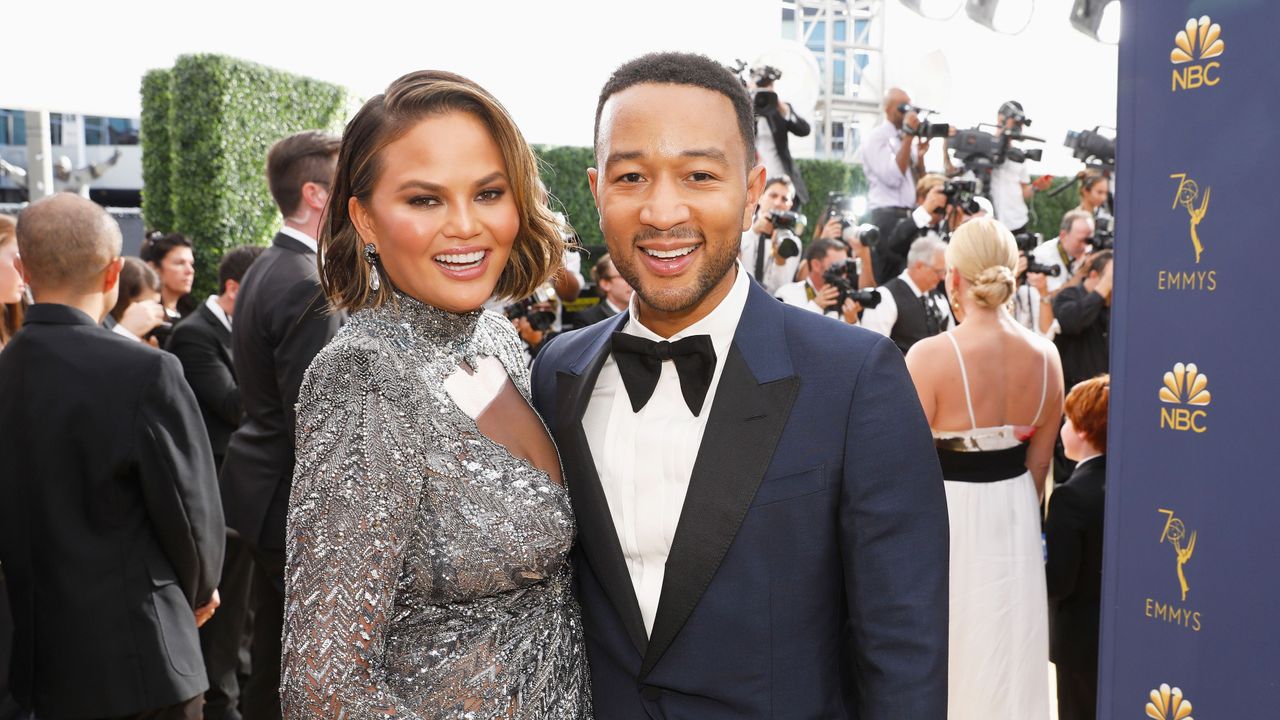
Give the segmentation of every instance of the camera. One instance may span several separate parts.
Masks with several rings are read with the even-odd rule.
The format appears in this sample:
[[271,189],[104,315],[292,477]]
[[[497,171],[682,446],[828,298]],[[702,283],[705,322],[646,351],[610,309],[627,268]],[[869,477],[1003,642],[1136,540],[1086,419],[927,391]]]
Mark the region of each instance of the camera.
[[1037,262],[1028,256],[1027,264],[1025,273],[1036,273],[1043,274],[1047,276],[1058,277],[1061,273],[1061,267],[1057,265],[1045,265]]
[[750,76],[753,83],[758,87],[771,85],[782,77],[782,71],[776,67],[765,65],[750,69]]
[[1095,126],[1092,130],[1068,131],[1064,146],[1072,149],[1073,157],[1087,163],[1099,165],[1106,167],[1115,167],[1115,140],[1100,133],[1101,126]]
[[879,239],[879,229],[873,225],[865,224],[859,225],[857,215],[854,211],[852,198],[845,193],[836,191],[828,192],[828,199],[826,208],[823,214],[823,225],[833,219],[839,219],[841,224],[841,239],[848,244],[856,240],[868,248],[875,246]]
[[544,332],[552,328],[557,314],[553,311],[534,307],[550,303],[554,303],[557,299],[554,287],[550,282],[537,288],[532,296],[511,304],[504,306],[503,313],[508,319],[513,320],[523,317],[527,319],[533,330]]
[[874,308],[880,303],[881,297],[880,292],[875,289],[857,290],[857,280],[860,269],[859,260],[853,259],[833,263],[823,274],[823,279],[826,284],[836,287],[839,292],[837,301],[832,307],[827,309],[828,312],[839,312],[847,299],[851,299],[860,304],[864,308]]
[[169,321],[165,321],[156,326],[141,339],[146,340],[154,338],[162,349],[166,345],[167,341],[173,330],[174,323]]
[[945,182],[943,186],[943,192],[947,199],[947,205],[957,208],[970,215],[976,214],[981,209],[975,198],[977,191],[977,183],[972,180],[957,180],[953,179]]
[[1095,231],[1089,242],[1093,251],[1105,250],[1114,248],[1115,231],[1114,226],[1114,217],[1105,214],[1101,214],[1095,217]]
[[803,224],[803,216],[795,211],[769,211],[768,217],[775,230],[775,235],[778,239],[777,256],[784,258],[797,257],[800,253],[800,242],[796,232],[797,226]]
[[1043,235],[1039,233],[1023,232],[1014,234],[1015,243],[1020,251],[1024,253],[1028,253],[1043,242]]
[[955,152],[955,157],[976,171],[980,166],[990,167],[1008,161],[1022,163],[1028,160],[1039,161],[1042,157],[1043,149],[1024,149],[1016,147],[1011,144],[1014,140],[1027,140],[1040,142],[1039,138],[1034,138],[1015,132],[1006,133],[998,137],[979,128],[973,128],[959,131],[949,142],[949,146]]
[[[946,123],[934,122],[922,118],[914,128],[907,127],[904,122],[902,130],[904,134],[910,136],[929,139],[934,138],[946,138],[950,133],[950,125]],[[912,112],[919,114],[930,114],[934,111],[904,103],[899,105],[899,111],[905,114]]]

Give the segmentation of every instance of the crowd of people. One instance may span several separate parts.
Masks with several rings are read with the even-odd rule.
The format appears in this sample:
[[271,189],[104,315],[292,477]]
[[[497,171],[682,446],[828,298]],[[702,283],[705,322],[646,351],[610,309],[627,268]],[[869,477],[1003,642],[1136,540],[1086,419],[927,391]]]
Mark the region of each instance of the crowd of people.
[[[168,231],[149,233],[138,258],[121,256],[120,228],[98,205],[60,193],[0,219],[0,434],[7,446],[0,496],[0,655],[2,718],[672,717],[1048,718],[1048,661],[1056,663],[1059,718],[1093,718],[1096,687],[1113,255],[1095,241],[1095,219],[1109,205],[1106,177],[1081,177],[1081,206],[1063,216],[1059,236],[1032,249],[1019,244],[1033,184],[1021,167],[994,171],[990,201],[957,202],[946,185],[963,167],[929,173],[907,93],[893,89],[863,151],[878,242],[831,212],[808,229],[799,213],[809,199],[786,142],[809,125],[764,82],[762,105],[727,70],[702,56],[660,52],[620,66],[601,91],[590,181],[609,253],[595,259],[587,285],[562,220],[550,211],[532,151],[501,104],[471,80],[438,71],[410,73],[364,104],[339,137],[313,130],[278,140],[266,155],[267,181],[282,223],[270,246],[231,248],[217,267],[217,294],[194,299],[194,240]],[[599,301],[569,316],[562,304],[585,290]]]

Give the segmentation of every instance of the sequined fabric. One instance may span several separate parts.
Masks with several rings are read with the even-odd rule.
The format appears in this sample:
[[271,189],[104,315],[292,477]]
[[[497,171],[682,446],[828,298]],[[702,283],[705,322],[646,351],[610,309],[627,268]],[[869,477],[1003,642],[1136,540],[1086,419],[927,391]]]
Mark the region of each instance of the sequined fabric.
[[357,312],[307,369],[298,405],[297,456],[288,520],[282,698],[286,718],[490,718],[583,719],[591,716],[588,673],[578,606],[571,593],[567,557],[576,529],[567,492],[541,471],[485,437],[445,392],[444,381],[464,361],[486,356],[499,358],[517,389],[528,399],[529,377],[514,329],[495,313],[449,314],[400,295],[396,304]]

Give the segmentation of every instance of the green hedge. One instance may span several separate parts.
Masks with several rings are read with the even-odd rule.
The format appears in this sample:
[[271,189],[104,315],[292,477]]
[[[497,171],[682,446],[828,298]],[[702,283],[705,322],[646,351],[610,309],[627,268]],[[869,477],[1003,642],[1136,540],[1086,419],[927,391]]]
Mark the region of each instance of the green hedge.
[[[1062,216],[1067,212],[1079,205],[1080,199],[1077,187],[1065,190],[1055,197],[1050,198],[1045,193],[1037,192],[1028,204],[1032,214],[1030,225],[1030,231],[1041,233],[1046,240],[1057,237]],[[1051,190],[1071,181],[1073,177],[1055,177]]]
[[170,116],[172,101],[172,73],[164,68],[148,71],[143,77],[141,89],[142,107],[141,136],[143,176],[145,180],[142,192],[143,211],[145,222],[151,228],[174,228],[173,201],[171,184],[172,150],[170,139]]
[[[181,55],[170,72],[168,126],[161,130],[163,92],[147,92],[144,79],[143,116],[144,156],[155,155],[144,164],[144,183],[152,197],[144,206],[144,219],[149,228],[181,232],[194,240],[198,271],[194,293],[198,298],[216,290],[216,267],[225,251],[240,244],[266,244],[280,226],[279,212],[269,194],[265,174],[266,153],[272,144],[283,137],[308,129],[340,131],[348,97],[344,88],[226,56],[212,55]],[[150,188],[154,178],[160,178],[161,191]],[[166,179],[169,202],[164,204]],[[152,84],[162,87],[157,75]]]

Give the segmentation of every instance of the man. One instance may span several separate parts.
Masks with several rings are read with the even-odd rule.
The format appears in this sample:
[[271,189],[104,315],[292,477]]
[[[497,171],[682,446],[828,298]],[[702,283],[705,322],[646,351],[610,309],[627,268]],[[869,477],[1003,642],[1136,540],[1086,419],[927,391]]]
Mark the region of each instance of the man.
[[1042,265],[1060,267],[1059,275],[1047,277],[1047,287],[1050,293],[1044,302],[1052,302],[1052,295],[1058,292],[1070,279],[1089,250],[1089,243],[1094,231],[1094,220],[1088,213],[1080,210],[1072,210],[1065,213],[1060,224],[1060,232],[1057,238],[1043,243],[1032,250],[1031,259]]
[[196,403],[175,357],[101,328],[98,324],[117,300],[122,240],[118,225],[103,209],[76,194],[62,193],[29,205],[16,226],[22,272],[35,297],[23,326],[0,355],[0,437],[5,438],[5,472],[0,474],[0,550],[15,627],[10,681],[13,694],[23,708],[41,718],[199,718],[206,682],[196,628],[214,613],[223,552],[223,522],[212,455]]
[[[1113,286],[1113,253],[1109,249],[1090,255],[1071,282],[1062,287],[1053,297],[1052,309],[1056,322],[1057,335],[1053,338],[1059,350],[1064,379],[1064,387],[1068,393],[1078,383],[1109,371],[1110,306]],[[1055,483],[1065,482],[1074,471],[1075,463],[1068,459],[1060,437],[1055,445],[1054,468]]]
[[315,240],[323,217],[340,142],[338,138],[319,132],[302,132],[277,142],[268,153],[267,172],[270,191],[284,218],[283,228],[246,274],[236,298],[232,353],[244,414],[243,422],[231,436],[220,478],[228,527],[238,532],[253,557],[254,615],[251,676],[241,696],[241,709],[248,719],[280,717],[278,692],[283,614],[285,520],[294,465],[295,406],[303,374],[315,355],[336,334],[341,318],[330,311],[319,284]]
[[936,453],[901,354],[883,339],[777,301],[749,279],[737,261],[741,237],[765,183],[764,167],[753,166],[753,121],[749,97],[728,70],[704,56],[661,52],[620,66],[601,91],[596,119],[596,162],[588,177],[614,265],[636,290],[627,312],[550,342],[534,365],[534,401],[559,443],[578,521],[577,573],[597,719],[752,717],[931,718],[945,717],[948,539],[945,501]]
[[913,143],[910,133],[919,125],[918,115],[910,106],[910,96],[901,88],[891,88],[886,94],[884,104],[885,121],[870,132],[861,147],[863,168],[869,184],[868,203],[870,210],[870,223],[878,227],[882,237],[888,237],[898,222],[909,215],[913,204],[916,181],[925,175],[924,161],[929,145],[927,138],[919,138]]
[[878,283],[882,284],[899,275],[906,267],[906,256],[912,243],[920,237],[927,235],[940,236],[939,231],[943,228],[948,209],[959,212],[958,208],[948,205],[948,199],[944,191],[946,178],[939,174],[926,174],[916,184],[916,205],[909,215],[897,223],[885,242],[880,243],[873,251],[875,262],[875,277]]
[[[197,398],[213,452],[216,467],[221,468],[230,436],[239,424],[242,410],[231,354],[232,319],[239,287],[249,267],[264,249],[256,246],[241,246],[226,253],[219,264],[219,294],[213,295],[173,329],[165,348],[182,362],[184,376]],[[223,603],[222,612],[200,629],[201,647],[211,687],[205,696],[205,720],[239,719],[239,678],[242,648],[247,643],[252,563],[238,533],[228,530],[226,540],[226,553],[219,587]]]
[[797,210],[807,202],[809,197],[805,183],[789,149],[789,134],[799,137],[808,136],[811,130],[808,122],[798,115],[790,103],[784,103],[774,90],[774,81],[766,76],[756,86],[754,99],[756,131],[755,147],[761,163],[765,166],[768,178],[788,176],[794,183],[794,204],[784,209]]
[[[782,302],[821,314],[829,314],[837,318],[836,306],[839,301],[839,288],[827,283],[824,276],[827,270],[838,263],[846,263],[849,259],[849,248],[843,242],[827,239],[820,239],[813,242],[805,253],[806,279],[782,286],[775,295]],[[860,307],[851,299],[847,298],[839,314],[846,323],[857,324]]]
[[608,253],[600,257],[592,268],[591,273],[601,298],[597,304],[577,314],[579,328],[601,321],[625,311],[632,295],[632,288],[618,273]]
[[[1044,176],[1033,182],[1025,162],[1020,163],[1007,160],[991,168],[990,186],[984,190],[990,196],[995,218],[999,220],[1016,235],[1026,232],[1029,219],[1028,203],[1035,191],[1046,189],[1052,181],[1052,177]],[[1010,100],[1002,105],[998,111],[995,135],[1000,138],[1006,135],[1019,136],[1025,121],[1022,104],[1015,100]],[[944,153],[944,165],[949,175],[955,175],[965,171],[953,165],[948,153]]]
[[945,297],[935,290],[946,276],[945,243],[934,237],[922,237],[913,242],[907,256],[907,269],[881,287],[881,301],[876,307],[865,310],[862,326],[890,338],[904,354],[919,340],[938,334],[950,328],[954,323]]
[[800,262],[799,253],[786,258],[779,254],[780,239],[771,219],[771,213],[789,211],[792,205],[795,189],[790,176],[783,175],[768,178],[751,226],[741,237],[740,256],[744,269],[771,294],[777,292],[778,288],[793,281]]

